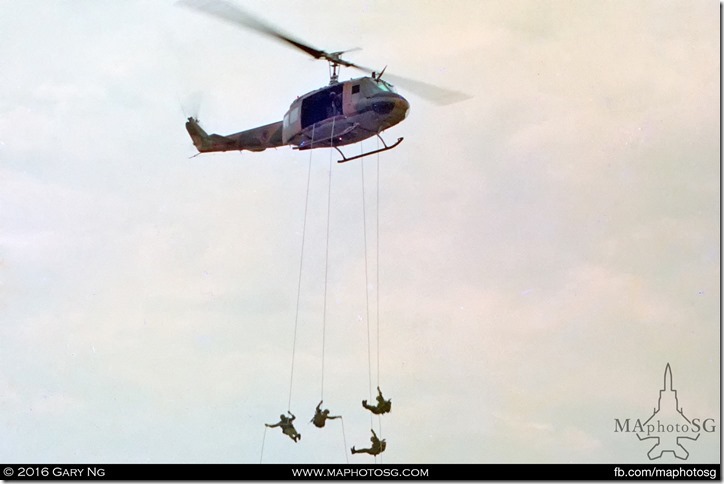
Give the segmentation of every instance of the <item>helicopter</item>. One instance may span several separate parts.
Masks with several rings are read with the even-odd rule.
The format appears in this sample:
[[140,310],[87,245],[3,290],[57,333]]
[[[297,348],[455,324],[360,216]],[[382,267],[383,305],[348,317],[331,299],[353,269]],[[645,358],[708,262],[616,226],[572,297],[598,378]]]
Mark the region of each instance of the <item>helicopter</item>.
[[[186,128],[199,154],[210,152],[243,151],[259,152],[271,148],[290,146],[300,151],[321,148],[335,148],[343,158],[337,161],[342,163],[393,149],[403,141],[402,136],[389,146],[379,134],[403,121],[409,113],[410,103],[400,94],[392,83],[406,85],[408,90],[437,104],[443,105],[468,99],[468,95],[422,82],[388,74],[383,80],[386,67],[379,72],[343,59],[342,55],[351,51],[324,52],[292,37],[246,12],[239,7],[224,0],[179,0],[179,4],[283,42],[302,51],[316,59],[327,60],[329,67],[329,84],[300,96],[292,102],[282,120],[228,135],[208,134],[200,125],[198,119],[192,116],[187,119]],[[383,147],[348,158],[339,147],[359,142],[377,135]],[[340,67],[356,68],[369,75],[339,82]]]

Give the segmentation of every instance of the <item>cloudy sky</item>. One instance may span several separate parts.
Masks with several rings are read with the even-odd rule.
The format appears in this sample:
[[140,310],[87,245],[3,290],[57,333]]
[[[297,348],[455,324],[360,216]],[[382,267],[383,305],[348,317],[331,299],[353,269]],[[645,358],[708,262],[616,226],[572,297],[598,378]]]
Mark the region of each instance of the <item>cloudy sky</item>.
[[[375,462],[371,456],[349,455],[347,448],[368,446],[371,425],[388,441],[384,463],[646,463],[650,442],[615,430],[615,419],[647,420],[657,404],[666,364],[670,362],[681,408],[689,419],[718,418],[720,413],[719,78],[719,3],[712,1],[367,1],[240,1],[240,6],[319,48],[330,51],[362,47],[347,56],[351,61],[468,93],[473,99],[441,108],[399,88],[411,103],[410,117],[384,136],[406,140],[390,153],[331,167],[328,267],[325,260],[330,151],[297,152],[293,150],[195,155],[184,127],[185,116],[197,113],[208,132],[229,133],[279,120],[294,98],[327,83],[327,66],[281,44],[163,0],[0,0],[0,337],[0,461],[31,463],[134,463]],[[718,462],[720,450],[718,429],[688,444],[689,462]],[[372,420],[359,403],[379,384],[394,404],[390,414]],[[265,426],[288,409],[298,416],[299,444]],[[320,430],[307,423],[321,397],[330,410],[345,417]],[[352,153],[377,147],[374,140],[347,149]],[[306,227],[303,231],[308,173],[310,187]]]

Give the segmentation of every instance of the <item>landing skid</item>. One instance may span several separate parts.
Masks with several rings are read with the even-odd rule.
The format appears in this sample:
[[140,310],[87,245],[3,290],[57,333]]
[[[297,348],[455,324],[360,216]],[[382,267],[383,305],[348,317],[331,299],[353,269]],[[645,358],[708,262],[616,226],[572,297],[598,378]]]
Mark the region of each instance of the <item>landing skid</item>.
[[342,163],[354,160],[374,154],[383,152],[394,148],[402,142],[404,138],[400,137],[394,144],[388,146],[384,141],[378,134],[377,136],[382,142],[385,148],[382,148],[348,158],[343,153],[337,146],[333,146],[341,155],[343,159],[338,161],[338,163]]

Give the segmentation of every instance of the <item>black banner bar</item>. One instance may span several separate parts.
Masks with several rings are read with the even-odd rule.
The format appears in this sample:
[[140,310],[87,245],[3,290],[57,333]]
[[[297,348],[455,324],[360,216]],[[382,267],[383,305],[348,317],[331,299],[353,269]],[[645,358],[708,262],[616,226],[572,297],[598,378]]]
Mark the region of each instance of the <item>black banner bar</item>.
[[193,481],[226,480],[240,481],[291,480],[442,480],[625,480],[721,480],[719,464],[494,464],[444,464],[376,465],[244,464],[0,464],[2,472],[1,480],[11,481],[32,480],[189,480]]

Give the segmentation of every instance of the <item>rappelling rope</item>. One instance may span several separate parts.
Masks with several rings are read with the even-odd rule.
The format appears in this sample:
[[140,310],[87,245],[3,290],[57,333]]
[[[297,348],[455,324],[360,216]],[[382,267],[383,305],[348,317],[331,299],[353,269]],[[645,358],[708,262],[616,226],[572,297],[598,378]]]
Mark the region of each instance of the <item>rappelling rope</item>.
[[[367,321],[368,358],[369,401],[372,402],[372,367],[371,348],[369,308],[369,293],[367,245],[366,212],[365,182],[364,165],[364,159],[362,159],[360,163],[361,167],[362,201],[363,223],[364,254],[365,260],[365,289]],[[374,427],[374,415],[370,412],[370,426]],[[374,456],[375,463],[377,463],[377,455]]]
[[[381,351],[380,340],[381,329],[380,318],[380,220],[380,153],[378,152],[376,156],[377,173],[376,194],[376,233],[377,237],[376,242],[376,300],[377,304],[376,308],[377,332],[377,378],[378,386],[381,386],[381,372],[380,355]],[[383,437],[382,420],[381,414],[378,417],[378,424],[381,438]],[[379,150],[379,138],[377,138],[377,147]]]
[[[377,385],[381,386],[380,375],[380,289],[379,277],[380,259],[380,232],[379,228],[380,198],[380,153],[378,152],[376,156],[377,179],[376,182],[376,312],[377,334]],[[378,415],[378,426],[381,438],[383,436],[382,427],[382,420],[381,415]],[[379,138],[377,138],[377,147],[379,150]]]
[[[376,182],[376,304],[377,340],[377,381],[378,385],[381,385],[380,378],[380,277],[379,273],[380,261],[380,223],[379,225],[380,211],[380,153],[378,152],[376,156],[377,179]],[[377,146],[379,150],[379,138],[377,138]]]
[[261,464],[263,460],[264,448],[266,434],[267,428],[265,424],[264,431],[262,442],[260,459],[259,463]]
[[341,423],[342,423],[342,427],[343,443],[344,447],[343,451],[346,459],[346,463],[349,464],[349,458],[347,450],[346,433],[345,435],[344,421],[343,417],[340,417]]
[[312,151],[314,140],[314,133],[315,127],[313,126],[312,136],[309,159],[304,215],[299,271],[297,297],[295,317],[292,355],[289,392],[288,409],[292,408],[291,407],[295,356],[300,303],[302,273],[306,228],[310,186],[312,155]]
[[[333,153],[330,149],[329,168],[329,172],[327,208],[327,223],[325,249],[325,266],[324,289],[323,318],[322,347],[322,366],[321,389],[321,400],[324,400],[324,384],[325,362],[326,326],[327,304],[328,273],[330,229],[331,213],[332,172],[333,162]],[[347,451],[347,447],[346,436],[343,417],[340,417],[343,437],[343,451],[347,464],[349,464],[349,457]],[[334,146],[334,135],[335,119],[333,118],[331,134],[330,135],[330,148]]]
[[[325,362],[326,327],[327,305],[328,268],[329,252],[329,242],[331,210],[332,173],[332,163],[333,153],[330,149],[329,165],[328,184],[327,217],[326,242],[325,253],[325,265],[324,288],[323,314],[322,349],[322,357],[321,394],[321,400],[324,400],[324,384]],[[330,148],[333,146],[335,120],[333,117],[332,128],[330,135]]]
[[[370,330],[369,305],[369,295],[367,245],[366,211],[365,204],[366,206],[365,196],[364,159],[362,159],[360,163],[361,168],[362,200],[363,224],[364,255],[365,263],[365,287],[366,309],[367,332],[368,348],[368,363],[369,401],[372,401],[372,369],[371,346]],[[373,417],[370,413],[371,425],[373,424]]]

